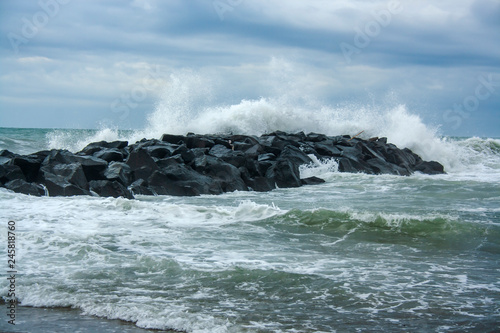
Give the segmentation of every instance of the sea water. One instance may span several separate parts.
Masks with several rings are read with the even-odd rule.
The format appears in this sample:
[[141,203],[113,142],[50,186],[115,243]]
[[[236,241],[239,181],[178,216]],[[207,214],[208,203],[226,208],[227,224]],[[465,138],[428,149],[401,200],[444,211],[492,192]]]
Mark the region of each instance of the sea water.
[[[447,174],[431,176],[417,173],[409,177],[339,173],[335,161],[317,161],[301,168],[302,177],[317,176],[326,180],[325,184],[288,189],[277,189],[267,193],[239,192],[195,197],[137,196],[135,200],[86,196],[70,197],[33,197],[0,189],[0,234],[5,277],[7,273],[8,221],[14,221],[16,229],[16,296],[19,301],[15,326],[8,323],[7,304],[0,304],[0,332],[133,332],[152,329],[197,332],[492,332],[500,330],[500,141],[494,138],[444,138],[401,105],[377,113],[360,110],[352,120],[341,109],[323,108],[315,113],[302,109],[298,110],[270,99],[246,101],[231,106],[206,108],[190,120],[172,111],[172,97],[150,114],[148,127],[143,131],[28,129],[0,129],[0,148],[24,154],[44,149],[61,148],[77,151],[92,141],[124,139],[134,142],[144,137],[157,139],[163,133],[216,133],[227,132],[259,135],[277,129],[288,131],[322,132],[330,135],[353,134],[364,128],[366,136],[385,136],[400,147],[408,147],[427,159],[436,160],[444,164]],[[1,278],[0,293],[6,301],[9,288],[8,279]]]

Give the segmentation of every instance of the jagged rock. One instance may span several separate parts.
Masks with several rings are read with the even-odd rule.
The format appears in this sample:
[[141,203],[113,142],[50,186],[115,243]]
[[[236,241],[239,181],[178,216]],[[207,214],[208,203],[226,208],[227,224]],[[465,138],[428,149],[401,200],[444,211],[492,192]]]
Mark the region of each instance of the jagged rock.
[[242,152],[238,151],[234,151],[222,145],[217,144],[209,150],[209,155],[216,157],[225,162],[229,163],[237,168],[245,165],[246,157]]
[[403,175],[407,176],[410,173],[405,169],[393,164],[388,163],[382,159],[376,158],[371,158],[373,159],[366,160],[366,162],[371,168],[374,174],[386,174]]
[[444,170],[443,166],[439,163],[435,161],[424,161],[419,164],[415,167],[415,171],[418,171],[427,174],[434,175],[439,174],[443,174]]
[[303,164],[307,164],[312,163],[312,159],[308,156],[298,148],[294,146],[286,146],[282,151],[280,155],[280,159],[285,159],[290,161],[294,163],[297,167]]
[[274,166],[267,171],[266,176],[267,178],[275,180],[276,184],[279,188],[299,187],[302,185],[298,166],[291,161],[283,158],[279,158]]
[[302,185],[316,185],[320,184],[325,183],[325,180],[322,179],[318,177],[312,176],[314,177],[310,177],[301,179],[301,180]]
[[90,195],[89,191],[67,181],[64,177],[55,175],[50,173],[45,173],[44,183],[47,189],[49,196],[65,196],[86,195]]
[[76,162],[80,163],[88,181],[95,180],[103,180],[104,178],[103,174],[108,165],[106,161],[96,157],[92,156],[76,156]]
[[115,149],[119,150],[124,148],[127,147],[128,143],[127,141],[112,141],[114,142],[98,141],[100,142],[95,142],[91,143],[79,152],[79,154],[86,155],[92,155],[97,152],[104,149]]
[[[148,179],[149,186],[154,192],[160,195],[189,196],[197,196],[201,194],[218,194],[222,193],[222,189],[215,184],[211,178],[196,173],[196,178],[184,180],[179,179],[177,180],[172,179],[173,175],[159,170],[154,172],[152,176]],[[173,177],[175,178],[179,178],[179,174]]]
[[131,151],[125,163],[130,167],[134,174],[134,180],[141,179],[147,180],[155,171],[159,170],[159,167],[145,149],[141,148]]
[[174,150],[171,146],[159,145],[153,145],[155,146],[150,146],[146,148],[146,149],[148,153],[151,157],[161,159],[166,158],[172,156]]
[[328,138],[326,135],[312,132],[308,134],[307,135],[305,139],[307,141],[315,142],[319,142],[327,140]]
[[276,160],[276,155],[272,153],[266,153],[258,156],[258,161],[260,162],[267,161],[271,161]]
[[259,137],[243,135],[200,135],[189,133],[185,136],[164,134],[161,139],[143,139],[129,146],[127,141],[101,142],[92,143],[76,154],[63,150],[42,151],[25,157],[5,150],[0,151],[0,185],[24,193],[41,196],[40,190],[44,184],[51,196],[88,195],[92,192],[102,196],[121,196],[132,199],[132,192],[136,194],[185,195],[216,194],[232,191],[268,191],[278,187],[282,188],[318,184],[325,181],[316,177],[300,179],[299,166],[312,163],[310,156],[314,155],[319,160],[337,159],[339,172],[360,172],[375,174],[409,175],[415,171],[431,174],[445,173],[442,165],[434,161],[427,162],[407,148],[401,149],[387,142],[387,138],[373,138],[367,141],[349,136],[328,136],[316,133],[290,133],[276,131]]
[[96,193],[100,196],[109,197],[116,197],[114,198],[123,197],[129,199],[134,199],[132,193],[124,186],[120,182],[116,181],[104,180],[94,180],[89,183],[90,190]]
[[6,188],[13,191],[17,193],[21,193],[29,195],[38,196],[43,196],[45,193],[43,187],[37,184],[33,183],[26,182],[25,180],[20,179],[17,179],[10,181],[5,184],[5,188]]
[[195,158],[195,156],[192,150],[188,149],[186,145],[184,144],[182,145],[181,145],[171,154],[174,155],[180,155],[185,163],[191,163]]
[[358,173],[360,172],[369,174],[373,174],[374,172],[369,167],[364,165],[358,161],[347,158],[340,158],[338,161],[338,168],[339,172]]
[[339,148],[335,147],[332,140],[322,140],[321,142],[317,142],[313,145],[314,149],[318,154],[322,156],[335,157],[339,157],[343,156],[343,152]]
[[119,149],[113,148],[105,148],[101,150],[100,150],[92,155],[95,157],[103,160],[109,163],[115,161],[120,162],[124,160],[124,155]]
[[185,139],[186,146],[190,149],[201,148],[210,148],[214,146],[215,144],[213,140],[196,135],[189,136],[189,134]]
[[185,138],[184,136],[179,135],[163,134],[160,140],[164,142],[167,142],[173,144],[184,144]]
[[17,156],[12,159],[12,163],[20,167],[22,171],[25,176],[27,182],[33,182],[37,179],[39,170],[44,159],[43,155],[29,155],[27,156]]
[[133,195],[155,195],[155,194],[147,185],[147,181],[143,179],[138,179],[129,186],[129,190],[131,191]]
[[88,184],[87,179],[84,172],[81,163],[71,163],[69,164],[59,164],[52,166],[49,168],[44,167],[42,172],[47,172],[52,174],[62,179],[83,189],[88,189]]
[[256,158],[261,155],[264,151],[263,147],[259,144],[253,144],[255,145],[250,145],[250,147],[244,150],[245,157],[246,156],[253,158]]
[[251,188],[254,191],[261,192],[265,192],[270,191],[276,188],[276,184],[274,179],[269,178],[265,177],[257,177],[250,179],[246,182],[247,186]]
[[132,170],[128,164],[120,162],[111,162],[107,168],[104,173],[104,177],[108,180],[117,180],[122,184],[126,186],[130,184],[132,180]]
[[10,181],[18,179],[25,180],[26,180],[25,176],[20,167],[16,165],[4,164],[0,166],[0,183],[4,184]]
[[19,155],[9,151],[10,150],[0,150],[0,157],[4,157],[9,159],[9,160],[17,156],[19,156]]
[[216,158],[210,158],[209,156],[207,166],[205,169],[206,174],[217,181],[220,185],[223,191],[223,192],[244,191],[248,191],[248,188],[242,178],[240,170],[232,164],[221,161]]

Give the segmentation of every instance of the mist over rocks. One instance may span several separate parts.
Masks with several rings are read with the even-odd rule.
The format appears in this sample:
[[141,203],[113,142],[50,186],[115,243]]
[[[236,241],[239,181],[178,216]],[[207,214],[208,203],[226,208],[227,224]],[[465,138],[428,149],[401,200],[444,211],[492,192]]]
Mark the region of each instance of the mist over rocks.
[[317,133],[290,133],[276,131],[262,136],[240,135],[201,135],[190,133],[183,135],[164,134],[160,139],[145,139],[129,145],[127,141],[93,142],[77,153],[59,149],[47,150],[28,155],[19,155],[6,150],[0,151],[0,185],[15,192],[38,196],[46,195],[55,196],[90,195],[108,197],[123,197],[131,199],[136,195],[156,195],[195,196],[203,194],[219,194],[235,191],[254,191],[265,192],[278,188],[288,188],[319,184],[325,181],[317,177],[300,178],[300,166],[314,163],[312,157],[322,161],[334,159],[338,164],[339,172],[400,175],[408,176],[415,172],[430,174],[444,174],[444,167],[436,161],[424,161],[409,149],[400,149],[383,138],[372,138],[368,140],[347,136],[329,136]]

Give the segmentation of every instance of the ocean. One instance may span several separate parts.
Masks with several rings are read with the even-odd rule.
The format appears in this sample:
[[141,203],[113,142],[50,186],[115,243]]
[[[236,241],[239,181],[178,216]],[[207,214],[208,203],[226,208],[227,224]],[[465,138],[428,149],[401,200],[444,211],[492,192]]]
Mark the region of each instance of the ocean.
[[[92,141],[124,139],[134,142],[144,137],[157,139],[163,133],[197,132],[201,134],[222,131],[257,135],[270,129],[316,131],[330,135],[353,134],[365,129],[363,135],[384,136],[400,147],[408,147],[427,160],[437,160],[445,166],[446,175],[415,174],[409,177],[339,173],[335,161],[319,162],[301,168],[302,177],[317,176],[327,180],[324,184],[298,188],[278,189],[266,193],[240,192],[195,197],[139,196],[134,200],[85,196],[73,197],[33,197],[0,189],[0,232],[3,268],[0,290],[3,300],[0,313],[0,332],[160,332],[172,330],[191,332],[500,332],[500,138],[461,138],[443,137],[401,106],[387,111],[378,117],[364,113],[354,121],[342,120],[332,112],[328,121],[319,122],[301,113],[272,118],[273,112],[287,112],[263,100],[242,103],[227,110],[232,117],[219,118],[220,110],[209,110],[196,121],[166,116],[161,107],[149,118],[150,126],[140,131],[0,128],[0,149],[26,154],[45,149],[62,148],[77,151]],[[7,244],[10,225],[15,225],[15,292],[18,301],[14,325],[9,324],[8,294],[10,289]],[[266,119],[244,116],[265,109]]]

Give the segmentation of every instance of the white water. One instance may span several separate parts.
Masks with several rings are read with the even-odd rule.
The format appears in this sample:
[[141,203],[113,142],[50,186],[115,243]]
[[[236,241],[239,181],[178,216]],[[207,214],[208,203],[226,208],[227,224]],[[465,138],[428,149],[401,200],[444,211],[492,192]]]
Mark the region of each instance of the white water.
[[[182,72],[170,76],[170,83],[165,89],[155,109],[149,114],[147,125],[144,129],[125,134],[121,133],[116,129],[104,128],[95,133],[76,137],[65,131],[54,131],[48,135],[49,148],[65,148],[76,152],[91,142],[103,140],[110,141],[119,139],[134,142],[144,138],[160,138],[163,133],[180,134],[191,132],[200,134],[228,133],[254,135],[259,135],[277,130],[292,132],[302,131],[323,133],[329,135],[354,135],[362,131],[361,138],[384,137],[401,148],[407,147],[417,153],[425,160],[436,160],[443,164],[447,172],[458,173],[469,173],[471,169],[485,174],[498,166],[500,161],[499,147],[500,140],[473,138],[463,141],[450,140],[441,136],[437,127],[429,126],[403,104],[395,104],[392,100],[385,105],[361,105],[353,104],[341,107],[333,106],[310,97],[306,98],[302,96],[301,91],[308,91],[307,87],[298,87],[290,83],[283,83],[283,78],[276,79],[276,85],[285,85],[280,89],[276,89],[267,96],[251,100],[242,100],[237,104],[223,105],[213,102],[216,94],[211,88],[213,80],[191,72]],[[295,81],[294,75],[286,77],[290,81]]]

